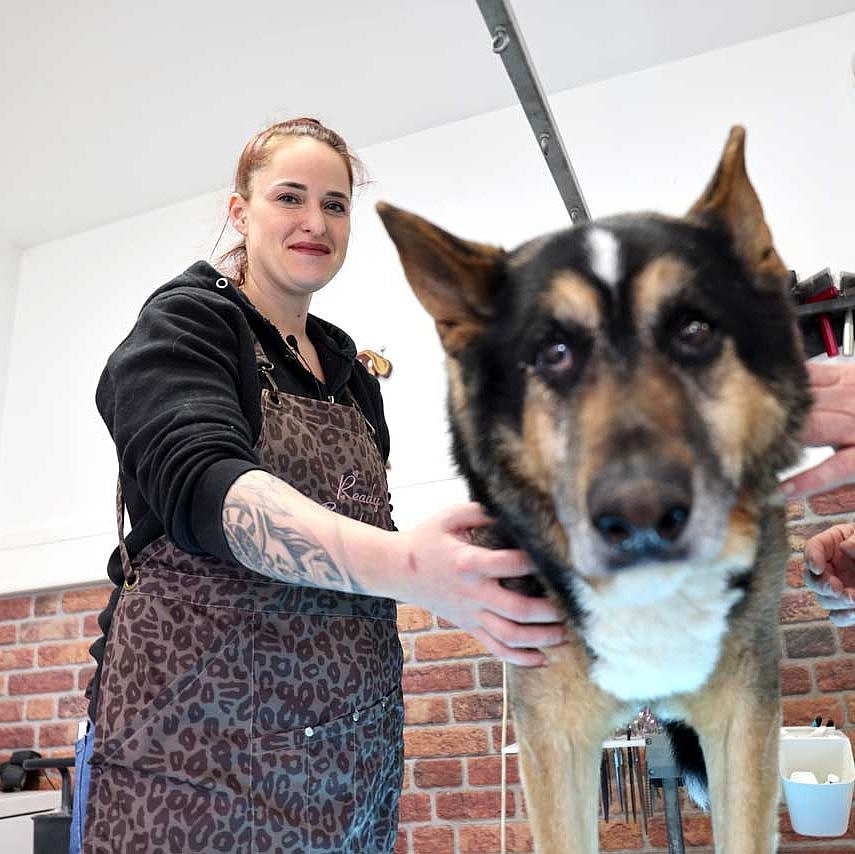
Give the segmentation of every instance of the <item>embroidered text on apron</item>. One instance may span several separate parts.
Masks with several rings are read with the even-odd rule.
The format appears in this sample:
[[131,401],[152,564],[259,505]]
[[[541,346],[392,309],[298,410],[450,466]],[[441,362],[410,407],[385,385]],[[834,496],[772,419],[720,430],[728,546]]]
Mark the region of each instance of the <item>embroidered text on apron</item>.
[[[119,523],[126,583],[111,624],[99,695],[84,848],[85,854],[177,852],[336,852],[384,854],[394,848],[403,763],[401,676],[402,658],[394,601],[273,582],[233,562],[186,553],[162,537],[143,549],[130,566]],[[262,392],[262,429],[255,450],[262,466],[330,509],[387,529],[392,528],[384,464],[368,430],[372,429],[357,408],[277,392],[264,352],[255,344],[259,365],[273,388]]]

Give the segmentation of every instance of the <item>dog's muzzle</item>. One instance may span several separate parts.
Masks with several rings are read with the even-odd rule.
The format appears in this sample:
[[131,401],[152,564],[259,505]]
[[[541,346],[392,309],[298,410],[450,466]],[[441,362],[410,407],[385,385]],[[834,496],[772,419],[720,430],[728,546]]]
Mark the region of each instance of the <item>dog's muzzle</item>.
[[603,469],[592,483],[587,496],[589,520],[599,540],[598,549],[612,569],[619,569],[643,561],[676,559],[686,554],[682,536],[688,524],[692,509],[692,490],[690,472],[674,461],[662,461],[643,453],[636,453],[612,462]]

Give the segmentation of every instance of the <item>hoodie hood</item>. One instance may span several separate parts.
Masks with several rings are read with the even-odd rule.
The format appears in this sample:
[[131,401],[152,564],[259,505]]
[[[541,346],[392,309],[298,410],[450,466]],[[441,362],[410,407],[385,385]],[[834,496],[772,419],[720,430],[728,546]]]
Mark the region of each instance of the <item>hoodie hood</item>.
[[[198,261],[176,277],[153,292],[146,301],[143,307],[163,294],[178,289],[199,288],[215,293],[249,309],[249,314],[253,326],[257,331],[261,328],[275,328],[233,282],[205,261]],[[357,352],[355,344],[351,337],[340,328],[329,322],[309,313],[307,317],[307,331],[313,342],[325,344],[328,348],[349,361],[355,359]],[[327,341],[316,342],[317,333],[321,334]]]

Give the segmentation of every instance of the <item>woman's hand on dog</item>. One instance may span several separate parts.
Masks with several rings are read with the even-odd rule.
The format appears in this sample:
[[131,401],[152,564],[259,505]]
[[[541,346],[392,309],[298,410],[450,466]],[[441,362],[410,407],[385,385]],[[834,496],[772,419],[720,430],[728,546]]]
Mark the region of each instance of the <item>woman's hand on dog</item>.
[[519,577],[533,573],[524,552],[508,549],[494,550],[475,545],[471,540],[471,530],[495,523],[477,502],[451,507],[400,536],[402,551],[400,558],[401,571],[395,598],[420,606],[448,620],[474,636],[482,645],[499,658],[520,666],[543,666],[547,659],[539,649],[559,645],[567,640],[567,632],[560,609],[550,599],[529,597],[500,586],[500,579]]
[[838,363],[808,363],[807,367],[814,403],[802,434],[804,444],[814,446],[832,445],[836,450],[834,455],[818,465],[784,482],[782,488],[787,498],[799,498],[831,490],[855,481],[855,363],[842,362]]
[[855,522],[836,525],[809,539],[804,548],[805,570],[804,574],[806,586],[814,592],[820,605],[828,610],[831,621],[841,627],[855,625]]

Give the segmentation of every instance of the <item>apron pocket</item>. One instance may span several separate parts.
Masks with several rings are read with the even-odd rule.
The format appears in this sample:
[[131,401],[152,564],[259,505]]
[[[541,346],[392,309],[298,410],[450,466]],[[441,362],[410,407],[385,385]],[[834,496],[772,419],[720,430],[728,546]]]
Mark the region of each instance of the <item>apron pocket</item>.
[[253,803],[255,818],[255,842],[258,851],[345,852],[386,851],[386,844],[377,847],[378,832],[394,841],[397,821],[397,802],[401,784],[402,758],[401,736],[403,709],[400,691],[395,690],[370,707],[350,713],[327,723],[284,732],[267,734],[253,740]]
[[249,737],[252,709],[250,686],[251,645],[244,640],[249,632],[245,626],[238,626],[206,653],[199,655],[194,665],[167,684],[120,729],[105,734],[101,741],[97,726],[94,764],[111,765],[162,776],[203,790],[216,791],[232,796],[248,794],[249,774]]

